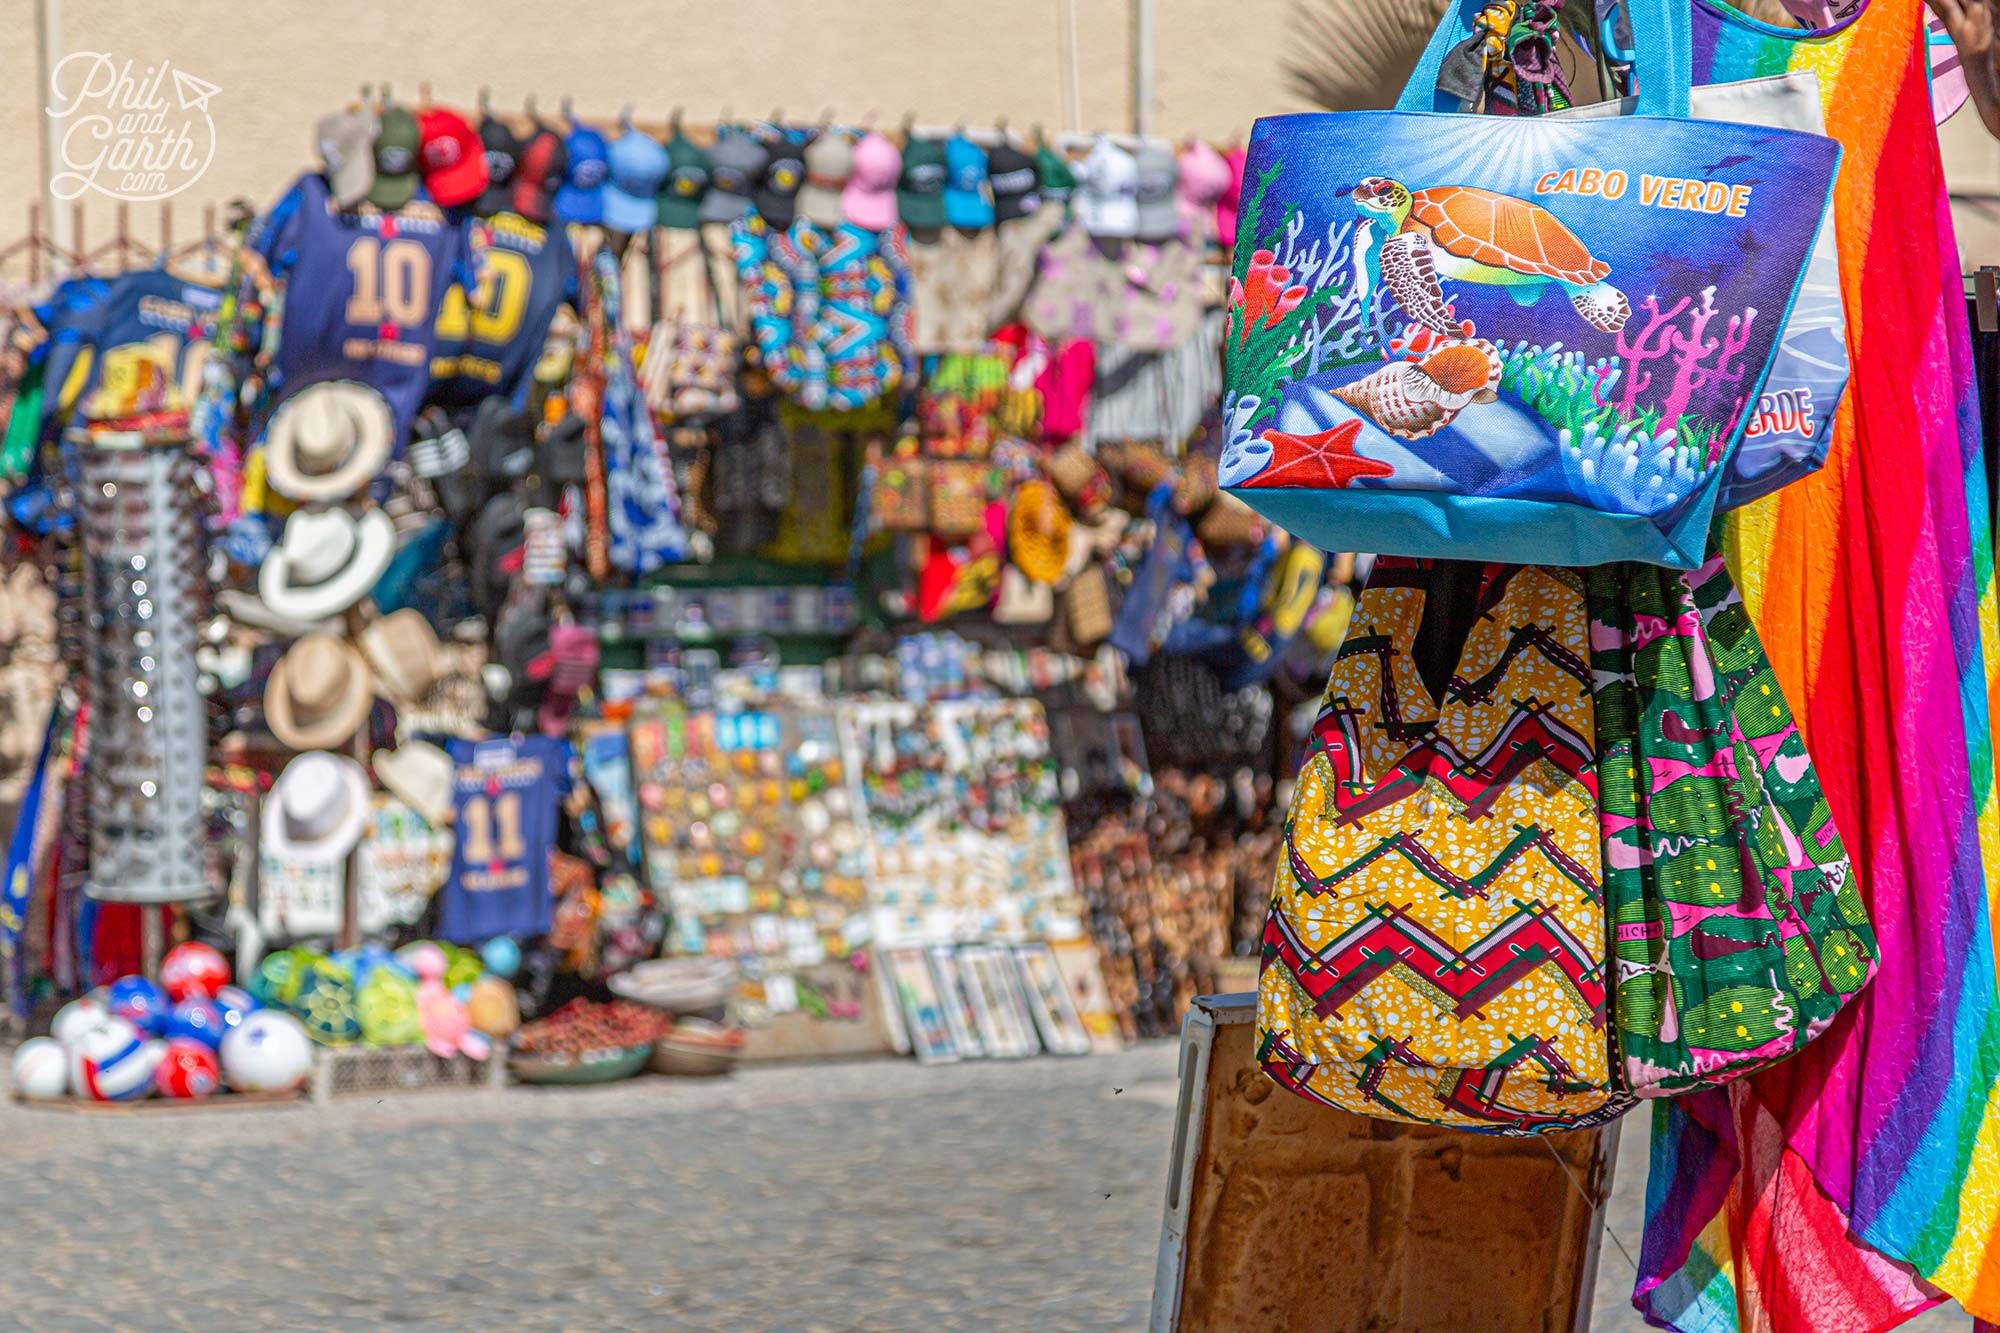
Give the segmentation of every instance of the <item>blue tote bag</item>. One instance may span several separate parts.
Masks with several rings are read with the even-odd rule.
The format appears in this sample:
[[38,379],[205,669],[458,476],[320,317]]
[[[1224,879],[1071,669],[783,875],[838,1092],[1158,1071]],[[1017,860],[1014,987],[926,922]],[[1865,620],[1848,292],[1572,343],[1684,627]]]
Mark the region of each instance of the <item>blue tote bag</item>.
[[1687,569],[1699,564],[1728,465],[1755,413],[1832,193],[1841,147],[1814,133],[1689,118],[1689,11],[1675,0],[1634,4],[1636,115],[1590,121],[1439,113],[1436,74],[1445,55],[1468,35],[1476,4],[1463,0],[1446,16],[1394,111],[1280,116],[1257,121],[1250,143],[1231,292],[1222,485],[1260,513],[1320,547],[1400,555],[1583,566],[1629,559]]

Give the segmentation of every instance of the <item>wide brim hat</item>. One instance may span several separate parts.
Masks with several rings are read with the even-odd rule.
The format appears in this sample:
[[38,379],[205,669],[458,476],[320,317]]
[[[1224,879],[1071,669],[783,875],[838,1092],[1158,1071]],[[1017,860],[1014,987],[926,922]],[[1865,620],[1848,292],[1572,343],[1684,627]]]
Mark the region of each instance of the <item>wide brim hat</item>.
[[437,746],[421,741],[410,741],[395,750],[375,753],[373,761],[376,776],[385,788],[413,808],[430,824],[441,827],[453,823],[452,789],[454,766],[450,756]]
[[401,608],[373,622],[361,632],[359,649],[390,697],[400,702],[420,702],[444,673],[441,644],[429,620],[415,608]]
[[285,746],[296,751],[326,750],[348,741],[366,724],[373,699],[373,680],[368,664],[353,646],[331,634],[312,634],[298,640],[273,666],[263,695],[266,726]]
[[[368,385],[350,381],[328,381],[304,387],[279,407],[268,428],[264,449],[267,484],[285,498],[301,502],[347,499],[367,485],[387,465],[393,446],[393,416],[384,395]],[[337,460],[323,456],[341,450]]]
[[315,864],[341,860],[358,844],[370,813],[371,799],[368,777],[361,764],[352,758],[315,750],[295,757],[282,771],[262,806],[261,851],[280,861]]
[[394,526],[386,511],[370,507],[358,519],[346,509],[299,510],[289,518],[279,544],[267,556],[260,570],[259,596],[274,614],[304,622],[339,615],[365,598],[386,569],[396,549]]

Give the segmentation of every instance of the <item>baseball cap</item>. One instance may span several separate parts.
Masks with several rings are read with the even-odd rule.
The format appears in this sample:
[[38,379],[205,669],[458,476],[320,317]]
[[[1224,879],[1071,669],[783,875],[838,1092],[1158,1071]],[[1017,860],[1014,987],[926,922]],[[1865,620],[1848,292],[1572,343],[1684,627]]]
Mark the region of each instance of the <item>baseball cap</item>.
[[668,152],[663,145],[628,125],[608,149],[609,180],[604,193],[603,212],[605,224],[612,229],[629,234],[648,232],[658,221],[657,194],[669,168]]
[[513,211],[536,223],[547,224],[552,219],[553,196],[566,177],[567,157],[561,136],[545,126],[532,132],[516,157],[511,190]]
[[711,187],[700,205],[699,220],[704,223],[726,223],[741,218],[751,210],[750,193],[754,183],[760,181],[770,156],[762,144],[744,130],[724,130],[711,152]]
[[1035,160],[1010,143],[1003,142],[991,150],[988,164],[996,221],[1003,223],[1031,215],[1040,207],[1039,180]]
[[602,222],[604,183],[608,173],[606,141],[601,133],[586,125],[573,123],[564,143],[568,167],[566,180],[555,196],[553,206],[556,217],[566,223],[596,224]]
[[839,227],[845,220],[840,194],[853,176],[855,143],[844,133],[828,129],[807,147],[804,154],[806,181],[798,195],[798,212],[822,228]]
[[364,110],[321,117],[315,128],[315,136],[330,194],[342,208],[352,208],[367,198],[374,183],[375,171],[373,144],[376,131],[375,119]]
[[1076,172],[1077,188],[1073,200],[1074,209],[1090,235],[1108,238],[1132,238],[1138,228],[1137,164],[1133,156],[1107,139],[1099,138]]
[[1040,182],[1040,192],[1043,200],[1060,204],[1067,204],[1076,187],[1076,178],[1069,163],[1044,141],[1037,148],[1035,160]]
[[903,171],[903,156],[892,140],[871,131],[854,146],[852,157],[852,173],[840,197],[842,213],[848,222],[867,231],[885,231],[894,227],[898,220],[896,187]]
[[902,152],[902,173],[898,193],[899,212],[903,222],[911,228],[933,230],[943,226],[946,218],[942,195],[946,181],[946,151],[943,143],[934,139],[910,138]]
[[691,230],[699,228],[702,202],[710,187],[711,163],[709,154],[684,136],[676,126],[673,137],[666,146],[668,171],[657,199],[659,222],[664,227]]
[[943,194],[943,206],[947,221],[956,228],[973,230],[991,227],[995,220],[995,210],[989,176],[989,159],[986,149],[962,135],[956,135],[945,144],[946,178]]
[[1196,139],[1189,142],[1179,157],[1179,208],[1192,240],[1204,245],[1212,237],[1218,204],[1234,182],[1234,176],[1228,162],[1215,148],[1204,141]]
[[421,135],[416,118],[405,108],[391,105],[381,110],[374,149],[375,165],[374,181],[366,197],[369,203],[386,210],[400,209],[414,198],[417,183],[418,151],[421,145]]
[[756,210],[771,227],[781,229],[789,227],[797,215],[797,196],[805,181],[806,172],[801,147],[785,134],[771,142],[768,161],[760,182],[752,193]]
[[511,209],[511,184],[523,145],[521,140],[506,123],[488,114],[481,120],[479,135],[487,165],[488,184],[475,205],[475,212],[483,217]]
[[472,202],[486,189],[489,177],[482,143],[464,116],[448,108],[433,107],[423,111],[419,118],[421,145],[420,154],[425,186],[433,201],[443,207],[456,207]]
[[1180,233],[1180,216],[1176,194],[1180,170],[1170,147],[1150,142],[1142,145],[1135,157],[1137,223],[1133,236],[1148,243],[1171,240]]

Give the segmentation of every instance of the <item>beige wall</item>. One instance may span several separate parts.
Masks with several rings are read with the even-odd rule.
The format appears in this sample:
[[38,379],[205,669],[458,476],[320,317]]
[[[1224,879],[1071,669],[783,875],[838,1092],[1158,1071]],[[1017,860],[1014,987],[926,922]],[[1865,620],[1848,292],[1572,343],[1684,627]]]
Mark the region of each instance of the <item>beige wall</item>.
[[[873,109],[889,124],[912,111],[924,122],[1064,126],[1068,43],[1064,14],[1074,10],[1081,128],[1129,129],[1133,116],[1133,5],[1124,0],[854,0],[587,0],[571,7],[542,0],[336,0],[320,5],[214,0],[59,0],[66,51],[100,51],[144,65],[164,59],[223,88],[212,104],[219,148],[216,161],[186,199],[195,205],[240,196],[267,203],[309,159],[314,118],[354,97],[362,82],[387,83],[407,102],[428,82],[436,99],[470,110],[480,86],[490,86],[496,106],[516,110],[529,92],[551,118],[567,93],[585,118],[611,119],[629,102],[642,121],[661,122],[678,105],[692,122],[783,111],[807,121],[828,110],[853,121]],[[1265,110],[1294,109],[1278,84],[1276,44],[1240,38],[1281,29],[1290,0],[1160,0],[1155,128],[1227,139]],[[40,192],[40,93],[36,37],[39,0],[0,1],[0,238],[22,231],[25,202]],[[93,201],[89,230],[98,231],[110,211]]]
[[[309,160],[314,118],[353,97],[362,82],[387,83],[406,101],[428,80],[435,98],[469,109],[482,85],[507,109],[532,92],[550,117],[566,93],[586,118],[610,119],[628,102],[653,123],[680,105],[698,123],[723,114],[861,117],[872,109],[890,123],[913,111],[923,122],[1064,126],[1068,74],[1065,14],[1074,12],[1081,130],[1132,126],[1134,0],[875,0],[584,0],[570,7],[539,0],[336,0],[317,5],[219,0],[0,0],[0,244],[25,232],[27,202],[41,197],[43,125],[36,17],[46,7],[59,11],[65,51],[100,51],[144,65],[165,59],[222,87],[213,104],[219,153],[202,181],[176,202],[178,233],[187,236],[203,204],[240,197],[266,204]],[[1285,85],[1282,63],[1294,0],[1159,0],[1154,129],[1226,140],[1243,133],[1258,114],[1301,109]],[[2000,194],[2000,149],[1968,111],[1946,125],[1942,142],[1954,188]],[[1961,245],[1968,263],[2000,262],[2000,202],[1985,210],[1960,204]],[[100,242],[108,233],[111,205],[91,195],[85,238]],[[152,211],[134,209],[134,228],[150,235]]]

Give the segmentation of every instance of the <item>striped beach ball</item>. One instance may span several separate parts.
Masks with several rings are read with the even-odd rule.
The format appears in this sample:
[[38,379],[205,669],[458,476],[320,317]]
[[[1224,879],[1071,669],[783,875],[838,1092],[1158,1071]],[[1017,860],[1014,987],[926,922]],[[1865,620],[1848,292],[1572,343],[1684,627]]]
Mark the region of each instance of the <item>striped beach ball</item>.
[[98,1101],[136,1100],[152,1093],[154,1072],[165,1055],[165,1043],[146,1038],[130,1021],[114,1016],[84,1034],[71,1050],[71,1086],[77,1096]]

